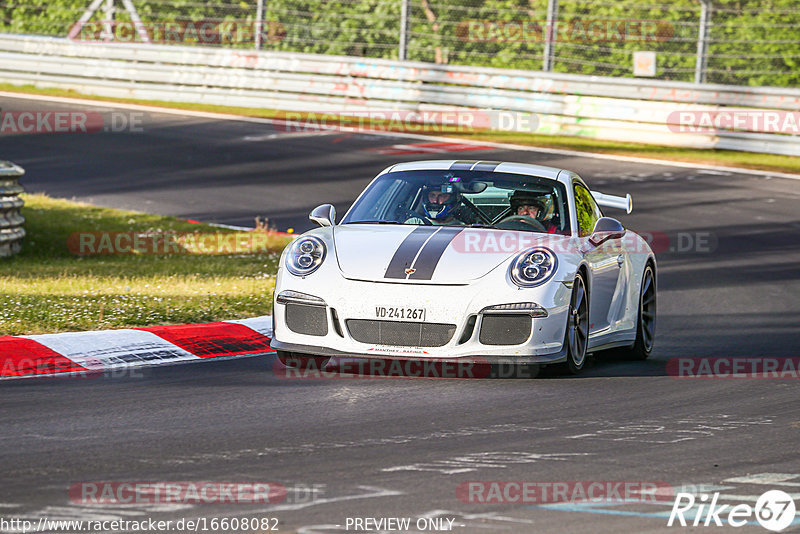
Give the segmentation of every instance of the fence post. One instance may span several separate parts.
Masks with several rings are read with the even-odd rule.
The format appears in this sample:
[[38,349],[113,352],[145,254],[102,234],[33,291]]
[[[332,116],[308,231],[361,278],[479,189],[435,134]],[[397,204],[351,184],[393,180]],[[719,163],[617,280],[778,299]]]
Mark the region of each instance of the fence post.
[[399,41],[398,60],[403,61],[407,59],[407,53],[410,9],[410,0],[401,0],[400,36]]
[[[71,28],[68,34],[68,39],[73,39],[79,36],[84,25],[90,20],[101,4],[105,2],[105,16],[107,21],[112,21],[115,13],[114,0],[92,0],[91,4],[83,13],[80,18]],[[131,0],[122,0],[123,5],[128,12],[140,38],[144,42],[149,43],[150,39],[147,30],[139,17],[136,9]],[[104,26],[104,37],[109,40],[113,40],[114,36],[114,30],[112,22],[106,22]]]
[[262,42],[264,23],[264,0],[257,0],[256,17],[256,23],[255,48],[258,50],[262,48]]
[[557,37],[557,28],[556,28],[558,16],[558,0],[548,0],[546,25],[545,30],[545,41],[543,57],[543,66],[542,70],[546,72],[552,71],[553,67],[555,41]]
[[708,42],[708,35],[710,23],[712,4],[712,0],[701,0],[701,9],[698,33],[697,54],[695,72],[695,83],[705,83],[707,76],[706,70]]
[[18,195],[24,191],[18,181],[24,174],[24,169],[10,162],[0,161],[0,257],[6,257],[16,254],[21,250],[22,240],[26,234],[24,227],[25,220],[20,211],[25,202]]
[[104,15],[105,19],[104,26],[104,33],[103,37],[107,40],[112,41],[114,40],[114,21],[115,13],[114,0],[105,0]]

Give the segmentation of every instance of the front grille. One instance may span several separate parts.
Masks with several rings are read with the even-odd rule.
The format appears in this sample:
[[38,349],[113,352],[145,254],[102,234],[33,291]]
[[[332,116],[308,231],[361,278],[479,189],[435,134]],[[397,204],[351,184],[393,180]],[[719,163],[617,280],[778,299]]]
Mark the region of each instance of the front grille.
[[289,329],[296,333],[315,336],[325,336],[328,332],[328,324],[326,310],[325,306],[315,306],[291,303],[286,305],[286,324]]
[[346,322],[347,328],[353,338],[359,342],[373,344],[399,346],[428,347],[439,347],[447,344],[454,335],[456,326],[451,324],[387,321],[355,319],[348,319]]
[[523,343],[530,337],[532,325],[532,320],[530,314],[500,314],[494,315],[488,314],[483,316],[481,324],[479,340],[483,345],[518,345]]

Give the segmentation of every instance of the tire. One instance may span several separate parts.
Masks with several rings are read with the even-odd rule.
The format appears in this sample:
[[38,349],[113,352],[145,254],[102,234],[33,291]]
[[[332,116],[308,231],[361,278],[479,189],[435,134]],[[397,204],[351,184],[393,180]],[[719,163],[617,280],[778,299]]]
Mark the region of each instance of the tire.
[[629,359],[641,361],[647,359],[651,353],[654,345],[656,326],[657,297],[655,273],[651,264],[648,263],[645,268],[642,280],[637,317],[637,331],[635,343],[624,353]]
[[578,273],[574,281],[569,308],[564,342],[567,354],[567,361],[560,365],[559,370],[566,374],[575,375],[579,374],[585,366],[587,354],[589,326],[589,297],[583,275]]
[[323,356],[315,356],[278,350],[277,353],[278,358],[281,363],[287,367],[295,368],[305,370],[322,370],[325,366],[330,358]]

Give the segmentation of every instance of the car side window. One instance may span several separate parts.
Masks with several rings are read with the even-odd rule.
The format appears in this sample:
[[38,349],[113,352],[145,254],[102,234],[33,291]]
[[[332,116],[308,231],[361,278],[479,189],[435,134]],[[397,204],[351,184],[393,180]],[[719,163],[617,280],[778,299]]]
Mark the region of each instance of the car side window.
[[599,208],[589,192],[584,186],[576,182],[574,185],[574,192],[576,207],[576,212],[579,229],[579,234],[582,238],[591,234],[597,221],[603,216]]

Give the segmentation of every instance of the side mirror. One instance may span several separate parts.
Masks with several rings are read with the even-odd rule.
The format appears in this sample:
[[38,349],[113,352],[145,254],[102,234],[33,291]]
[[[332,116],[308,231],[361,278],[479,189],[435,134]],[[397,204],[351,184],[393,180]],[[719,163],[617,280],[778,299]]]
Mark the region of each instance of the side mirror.
[[323,227],[330,226],[334,226],[336,215],[334,206],[330,204],[324,204],[315,208],[309,215],[309,219]]
[[608,217],[601,217],[596,223],[592,233],[589,238],[589,242],[596,247],[609,240],[622,238],[625,235],[626,231],[622,225],[618,220]]

